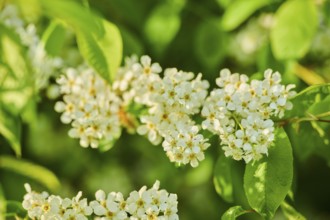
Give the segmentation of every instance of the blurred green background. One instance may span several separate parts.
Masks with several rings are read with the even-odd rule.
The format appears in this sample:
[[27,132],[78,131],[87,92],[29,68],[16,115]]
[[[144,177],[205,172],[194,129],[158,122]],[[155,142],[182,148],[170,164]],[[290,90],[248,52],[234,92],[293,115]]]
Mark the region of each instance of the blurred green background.
[[[271,68],[282,73],[284,83],[296,83],[298,91],[313,84],[330,82],[330,2],[325,0],[312,1],[297,0],[314,4],[317,11],[315,30],[297,33],[293,39],[308,41],[305,51],[287,57],[275,52],[276,46],[271,36],[275,19],[280,10],[285,10],[286,1],[278,0],[245,0],[145,0],[141,1],[127,0],[93,0],[88,3],[93,10],[118,26],[123,38],[124,56],[135,54],[139,55],[148,54],[164,68],[171,67],[202,74],[214,86],[220,70],[226,68],[258,78],[266,68]],[[179,194],[179,215],[182,220],[218,219],[232,204],[227,203],[218,196],[213,185],[213,170],[216,160],[222,154],[217,137],[211,139],[212,147],[207,150],[205,160],[195,169],[189,166],[177,167],[168,160],[161,146],[152,146],[146,138],[124,132],[119,140],[111,150],[105,153],[80,147],[78,141],[68,137],[69,126],[61,124],[60,115],[54,111],[55,100],[47,98],[47,89],[39,93],[34,122],[24,122],[21,128],[22,158],[45,167],[54,172],[61,182],[60,195],[71,197],[81,190],[87,198],[92,198],[95,191],[102,188],[105,192],[118,191],[126,194],[145,185],[149,187],[158,179],[161,183],[161,187],[170,192]],[[329,143],[313,141],[303,142],[303,135],[312,135],[316,139],[320,138],[317,132],[311,134],[308,129],[309,124],[302,124],[302,133],[296,134],[293,128],[287,127],[295,152],[294,207],[309,219],[322,220],[330,219],[330,148]],[[37,190],[48,190],[37,182],[9,170],[1,169],[0,163],[0,180],[6,199],[21,201],[25,191],[23,185],[27,181]],[[238,185],[242,184],[244,162],[236,162],[236,168],[231,172]],[[49,23],[49,19],[42,16],[28,17],[38,24],[40,35]],[[0,136],[0,155],[14,155],[7,141]],[[248,207],[242,186],[235,193],[235,203]],[[304,19],[309,28],[310,18],[304,14],[304,9],[291,11],[293,21],[296,17]],[[261,219],[255,214],[249,214],[238,219]],[[330,138],[329,126],[324,124],[325,137]],[[275,219],[284,219],[283,215],[279,212]],[[74,39],[70,39],[70,46],[75,47]],[[293,34],[286,32],[288,40]]]

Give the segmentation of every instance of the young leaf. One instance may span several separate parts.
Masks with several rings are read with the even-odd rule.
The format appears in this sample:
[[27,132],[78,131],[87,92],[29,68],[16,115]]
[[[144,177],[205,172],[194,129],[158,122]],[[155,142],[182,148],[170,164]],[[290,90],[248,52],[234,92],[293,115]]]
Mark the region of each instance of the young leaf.
[[27,177],[33,179],[38,182],[42,184],[49,189],[54,192],[58,191],[60,186],[59,180],[57,178],[52,172],[45,168],[41,166],[35,164],[31,162],[20,159],[18,159],[8,156],[1,156],[0,159],[0,168],[10,170],[16,173]]
[[115,77],[117,70],[121,63],[122,57],[122,41],[120,33],[117,27],[113,24],[103,19],[99,19],[102,25],[105,33],[99,36],[93,33],[77,32],[77,41],[79,49],[81,53],[88,63],[88,64],[94,68],[96,72],[100,74],[103,78],[109,82],[111,82]]
[[56,56],[60,55],[61,50],[62,50],[65,39],[65,36],[66,32],[63,26],[56,21],[52,21],[43,34],[42,38],[42,42],[44,45],[44,47],[48,54],[52,56]]
[[0,134],[5,137],[10,144],[11,148],[14,150],[15,154],[19,157],[21,156],[21,146],[20,142],[21,132],[21,122],[18,117],[11,114],[3,108],[0,108]]
[[222,215],[221,220],[234,220],[238,217],[244,214],[249,213],[249,211],[245,210],[240,206],[235,206],[230,208]]
[[[275,17],[276,21],[274,26],[271,31],[271,43],[273,52],[276,58],[281,60],[284,59],[298,59],[303,57],[308,51],[317,28],[318,21],[317,10],[314,1],[310,0],[291,0],[283,3],[276,13]],[[292,14],[293,10],[295,13],[294,17]]]
[[284,200],[282,204],[281,203],[281,208],[283,212],[283,213],[287,220],[306,220],[306,219],[303,215],[298,212],[291,206],[286,202]]
[[228,158],[223,155],[221,155],[218,159],[215,166],[214,171],[214,176],[213,180],[215,187],[216,191],[225,201],[229,202],[233,202],[233,185],[232,174],[234,162],[234,160],[230,158]]
[[282,128],[277,128],[275,135],[275,144],[269,150],[269,156],[253,163],[247,164],[244,177],[244,187],[250,206],[266,219],[271,219],[279,206],[285,198],[289,191],[291,186],[293,175],[293,161],[291,145],[289,140],[285,132]]
[[45,0],[39,0],[42,7],[45,13],[60,20],[60,21],[74,29],[76,31],[87,33],[93,33],[99,37],[103,32],[102,26],[97,21],[96,17],[86,8],[76,2],[72,0],[57,0],[53,1]]
[[226,9],[222,19],[222,23],[221,23],[224,30],[230,31],[236,28],[241,24],[250,16],[255,12],[255,11],[272,2],[269,0],[247,0],[249,1],[243,0],[234,0],[236,1],[232,1]]

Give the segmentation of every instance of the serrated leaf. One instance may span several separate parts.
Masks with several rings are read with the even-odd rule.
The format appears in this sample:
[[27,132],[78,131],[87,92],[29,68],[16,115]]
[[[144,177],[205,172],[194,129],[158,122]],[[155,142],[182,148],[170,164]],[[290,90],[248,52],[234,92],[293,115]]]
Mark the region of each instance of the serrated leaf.
[[269,0],[235,0],[236,1],[232,1],[226,9],[224,15],[223,15],[221,24],[224,30],[230,31],[236,28],[241,24],[250,16],[255,12],[255,11],[272,2]]
[[45,31],[44,32],[41,41],[42,42],[44,47],[48,54],[52,56],[59,56],[64,44],[66,32],[63,26],[56,21],[52,21]]
[[100,22],[104,29],[104,35],[98,36],[92,33],[77,32],[77,41],[79,49],[81,53],[86,60],[89,65],[94,68],[96,72],[109,82],[112,82],[115,77],[117,70],[121,63],[122,57],[122,41],[120,33],[118,29],[115,25],[110,22],[100,18]]
[[234,220],[238,217],[244,214],[248,213],[249,212],[245,210],[240,206],[235,206],[230,208],[222,215],[221,220]]
[[55,177],[54,173],[47,169],[41,166],[35,164],[29,161],[18,159],[8,156],[1,156],[0,159],[0,168],[9,170],[21,175],[32,179],[38,182],[46,187],[50,190],[54,192],[58,191],[60,187],[60,183],[56,176]]
[[98,36],[102,35],[104,31],[102,27],[96,18],[96,16],[88,9],[79,4],[75,1],[71,0],[55,0],[51,1],[47,0],[39,0],[42,7],[45,13],[60,20],[60,21],[74,29],[76,31],[87,33],[93,33]]
[[326,98],[329,95],[330,91],[330,84],[321,84],[323,85],[318,85],[310,86],[297,94],[289,101],[291,101],[293,105],[293,109],[285,112],[285,118],[296,117],[301,117],[306,115],[306,111],[312,106]]
[[226,201],[231,203],[234,199],[233,192],[233,184],[232,175],[233,167],[234,163],[233,159],[225,157],[224,155],[221,155],[218,159],[215,166],[214,171],[214,176],[213,180],[215,187],[217,193]]
[[306,219],[303,215],[298,212],[290,205],[286,202],[285,201],[281,204],[281,208],[285,217],[286,217],[286,220],[306,220]]
[[290,189],[292,183],[293,173],[293,161],[291,145],[289,140],[283,128],[277,128],[275,132],[275,143],[269,150],[269,156],[253,163],[247,164],[244,177],[244,187],[247,198],[251,207],[264,217],[266,219],[271,219],[280,205],[284,200]]
[[14,151],[17,156],[20,157],[21,155],[21,146],[20,142],[21,134],[21,122],[17,116],[11,114],[3,108],[0,108],[0,134],[9,142],[11,147]]
[[[271,31],[270,35],[272,48],[274,54],[276,58],[281,60],[288,59],[298,59],[303,57],[308,51],[312,41],[317,28],[318,21],[317,10],[315,3],[311,0],[293,0],[284,2],[278,10],[275,15],[275,24]],[[295,12],[293,16],[293,11]]]
[[228,41],[228,37],[224,31],[220,27],[218,19],[209,19],[209,21],[203,23],[197,28],[195,36],[195,50],[197,55],[200,59],[201,63],[208,67],[215,67],[219,65],[222,61],[226,53],[227,49]]

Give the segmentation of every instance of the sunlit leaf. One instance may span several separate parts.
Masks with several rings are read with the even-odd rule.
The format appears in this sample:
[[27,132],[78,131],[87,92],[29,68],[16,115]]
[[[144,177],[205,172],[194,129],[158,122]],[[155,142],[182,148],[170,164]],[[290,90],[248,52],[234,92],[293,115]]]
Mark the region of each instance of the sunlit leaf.
[[285,198],[289,191],[291,186],[293,175],[293,161],[291,145],[289,140],[285,132],[282,128],[277,128],[275,135],[275,143],[269,150],[269,156],[253,163],[247,164],[244,177],[244,187],[250,206],[266,219],[271,219],[278,208]]
[[221,22],[223,29],[228,31],[232,30],[236,28],[241,24],[250,16],[255,12],[255,11],[272,2],[269,0],[235,0],[230,3],[225,12],[222,18],[222,22]]
[[100,22],[104,29],[104,34],[98,36],[93,33],[88,34],[83,32],[77,32],[77,40],[79,49],[81,53],[84,57],[90,66],[92,66],[95,70],[98,73],[105,79],[110,82],[114,79],[117,70],[121,63],[122,57],[122,41],[120,33],[118,29],[115,25],[110,22],[100,18]]
[[285,201],[281,204],[281,208],[285,217],[286,217],[286,220],[306,220],[306,219],[303,215],[298,212],[290,205],[286,202]]
[[293,70],[296,75],[302,80],[309,85],[323,84],[326,83],[325,81],[320,75],[313,71],[297,63],[293,65],[295,66],[294,67]]
[[26,52],[21,43],[19,38],[16,33],[4,26],[0,24],[0,73],[1,71],[0,80],[1,85],[0,90],[0,102],[11,112],[15,114],[21,113],[32,95],[33,95],[33,77],[31,77],[29,67],[26,61]]
[[103,32],[102,26],[98,21],[93,13],[88,9],[79,4],[73,0],[55,0],[51,1],[47,0],[39,0],[42,7],[45,13],[53,17],[58,19],[65,24],[77,31],[88,33],[93,33],[99,36],[104,33]]
[[249,212],[245,210],[240,206],[235,206],[230,208],[222,215],[221,220],[234,220],[238,217],[244,214],[248,213]]
[[8,156],[0,156],[0,169],[6,169],[14,172],[23,176],[25,176],[34,180],[42,184],[50,190],[54,192],[58,191],[60,186],[59,180],[57,178],[53,173],[44,167],[40,166],[28,161],[20,159],[18,159]]
[[317,28],[318,21],[317,10],[314,1],[310,0],[291,0],[283,3],[276,13],[275,17],[276,21],[274,26],[271,31],[271,41],[272,49],[274,54],[277,59],[298,59],[303,57],[308,51]]
[[234,197],[233,196],[233,184],[232,175],[234,163],[234,161],[232,158],[228,158],[223,155],[221,155],[218,159],[215,166],[214,171],[214,179],[213,179],[216,191],[225,201],[229,202],[233,202]]
[[44,47],[48,54],[52,56],[56,56],[60,55],[61,50],[63,49],[63,45],[65,40],[65,36],[66,32],[63,26],[57,22],[56,21],[52,21],[43,34],[42,38],[42,42],[44,45]]

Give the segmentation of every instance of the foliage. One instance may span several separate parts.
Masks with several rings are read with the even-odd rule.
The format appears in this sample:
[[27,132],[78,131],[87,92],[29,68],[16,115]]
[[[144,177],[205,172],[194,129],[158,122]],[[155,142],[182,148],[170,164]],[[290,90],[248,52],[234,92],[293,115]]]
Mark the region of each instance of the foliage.
[[[119,191],[125,195],[143,185],[150,185],[159,179],[165,189],[178,195],[178,214],[181,219],[321,219],[330,219],[329,201],[330,129],[330,51],[327,46],[330,41],[330,1],[298,0],[283,1],[257,0],[208,0],[201,2],[194,0],[143,1],[138,4],[134,0],[121,1],[35,0],[31,1],[15,0],[0,1],[0,193],[0,220],[9,217],[24,218],[28,215],[21,204],[25,192],[23,186],[27,181],[38,191],[47,190],[64,198],[81,198],[76,193],[81,190],[89,200],[100,188],[106,192]],[[281,73],[282,84],[295,84],[297,93],[292,97],[288,94],[291,87],[282,87],[281,94],[268,102],[277,103],[284,93],[292,105],[291,111],[289,104],[282,111],[286,110],[282,119],[272,115],[262,118],[274,122],[268,134],[272,143],[260,157],[241,161],[218,146],[227,146],[229,141],[224,141],[223,134],[205,130],[205,107],[213,96],[208,95],[220,85],[219,69],[229,68],[235,72],[241,72],[262,83],[264,70],[270,68]],[[102,94],[119,105],[110,109],[118,121],[107,121],[110,117],[100,117],[97,125],[121,126],[115,137],[99,138],[98,150],[79,148],[84,137],[89,141],[90,135],[80,135],[80,144],[67,135],[77,137],[72,130],[77,123],[72,123],[72,129],[58,122],[70,123],[57,113],[60,102],[64,109],[68,107],[67,97],[74,89],[77,93],[72,102],[86,104],[73,121],[79,121],[79,117],[93,107],[88,106],[88,99],[95,98],[98,113],[105,109]],[[155,133],[145,132],[142,127],[154,116],[161,111],[166,119],[170,114],[174,122],[186,121],[176,130],[183,138],[179,140],[169,139],[173,134],[156,126]],[[180,159],[173,149],[167,150],[174,141],[184,144],[195,141],[200,143],[200,149],[189,153],[190,159]],[[170,97],[163,100],[158,95],[143,101],[139,98],[149,93],[134,89],[135,84],[163,94],[170,91],[170,86],[176,87],[177,98],[171,103]],[[192,108],[180,96],[184,85],[195,85],[189,94],[196,98]],[[233,121],[234,137],[240,136],[234,132],[243,128],[241,119],[248,119],[234,111],[229,117]],[[143,55],[140,61],[133,57],[125,63],[123,57],[148,54],[157,62],[153,62]],[[159,146],[155,147],[134,132],[147,135],[150,141],[157,145],[161,141],[166,154]],[[203,72],[203,81],[196,75],[180,71]],[[178,71],[169,69],[162,71],[158,63],[165,67],[176,67]],[[160,111],[158,103],[163,101],[168,103]],[[65,85],[72,86],[70,92],[63,92]],[[213,107],[217,105],[226,98],[221,96]],[[146,214],[157,215],[146,209]],[[89,82],[98,82],[89,88]],[[94,94],[101,89],[101,96]],[[256,112],[264,110],[259,106]],[[80,91],[75,85],[78,81]]]

